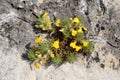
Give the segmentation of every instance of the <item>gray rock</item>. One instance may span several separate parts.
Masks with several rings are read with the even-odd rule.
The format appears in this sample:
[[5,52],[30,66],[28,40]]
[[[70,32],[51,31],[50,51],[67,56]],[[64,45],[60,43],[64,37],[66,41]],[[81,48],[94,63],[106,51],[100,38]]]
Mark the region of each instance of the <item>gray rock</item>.
[[[120,34],[120,15],[119,17],[120,11],[120,1],[118,0],[42,0],[0,0],[0,80],[94,80],[98,79],[99,80],[103,79],[108,80],[119,80],[120,78]],[[33,31],[33,27],[34,23],[38,17],[42,16],[41,15],[44,11],[48,12],[50,16],[52,21],[54,21],[56,17],[62,19],[71,17],[80,16],[84,19],[84,24],[88,29],[89,31],[87,35],[87,39],[93,42],[95,47],[94,51],[91,55],[90,58],[83,57],[81,54],[79,59],[73,64],[70,64],[66,63],[62,65],[58,68],[53,67],[52,65],[46,68],[42,66],[40,70],[36,70],[36,69],[31,70],[30,66],[28,62],[22,58],[22,54],[24,54],[26,50],[25,46],[31,42],[32,44],[34,39],[34,38],[39,35],[45,36],[47,34],[37,33],[37,34]]]

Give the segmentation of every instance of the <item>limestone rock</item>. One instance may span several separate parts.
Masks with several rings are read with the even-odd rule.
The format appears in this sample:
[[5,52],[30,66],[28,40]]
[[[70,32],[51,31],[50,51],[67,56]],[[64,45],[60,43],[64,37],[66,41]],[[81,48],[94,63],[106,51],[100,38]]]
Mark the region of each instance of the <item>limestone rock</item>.
[[[120,34],[120,15],[119,17],[120,11],[120,0],[0,0],[0,80],[104,80],[102,79],[109,80],[120,80]],[[36,69],[31,70],[29,62],[25,60],[22,58],[22,54],[24,54],[26,50],[25,46],[28,44],[33,43],[34,38],[39,35],[45,36],[46,35],[39,32],[41,31],[34,31],[33,27],[37,18],[41,16],[41,15],[44,11],[48,12],[52,21],[53,21],[57,18],[63,19],[66,18],[70,17],[81,16],[84,20],[84,24],[88,29],[89,31],[87,35],[87,39],[93,42],[95,47],[94,51],[89,58],[83,57],[81,54],[79,59],[73,64],[66,63],[57,68],[53,67],[52,65],[46,68],[42,66],[40,70],[36,70]]]

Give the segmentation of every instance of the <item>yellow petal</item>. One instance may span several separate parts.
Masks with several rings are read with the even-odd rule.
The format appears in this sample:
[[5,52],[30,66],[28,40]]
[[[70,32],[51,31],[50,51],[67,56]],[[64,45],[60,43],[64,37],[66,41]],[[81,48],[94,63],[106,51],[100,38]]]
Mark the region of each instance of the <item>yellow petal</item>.
[[79,28],[78,31],[78,33],[83,33],[83,32],[82,28]]
[[53,47],[57,49],[59,48],[59,40],[58,40],[53,43]]
[[72,30],[72,36],[76,36],[77,35],[77,31],[76,30]]
[[57,26],[60,26],[61,22],[60,19],[57,19],[55,22],[56,27]]
[[47,12],[45,12],[42,17],[46,23],[50,21],[50,18]]
[[87,31],[87,28],[86,27],[82,27],[83,29],[83,30]]
[[75,50],[78,51],[83,48],[81,46],[77,46],[76,45]]
[[73,20],[73,22],[78,23],[80,23],[79,18],[75,17]]
[[49,27],[51,27],[52,22],[50,21],[48,22],[47,22],[46,26]]
[[35,43],[40,43],[42,41],[42,37],[40,36],[39,36],[35,39]]
[[87,41],[82,41],[84,47],[88,46],[89,44],[89,42]]
[[75,48],[76,46],[76,41],[70,43],[70,47]]
[[42,17],[47,17],[49,15],[47,14],[49,13],[45,12]]
[[40,68],[40,64],[38,63],[35,64],[36,69],[39,69]]

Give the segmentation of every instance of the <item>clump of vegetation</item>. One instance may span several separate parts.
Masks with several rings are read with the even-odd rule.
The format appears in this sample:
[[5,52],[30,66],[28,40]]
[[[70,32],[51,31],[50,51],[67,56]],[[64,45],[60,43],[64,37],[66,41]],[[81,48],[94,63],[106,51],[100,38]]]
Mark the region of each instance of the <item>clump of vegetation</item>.
[[47,32],[49,36],[47,40],[43,41],[41,36],[38,36],[35,40],[36,45],[32,46],[31,49],[28,50],[27,55],[28,59],[33,62],[35,63],[36,68],[40,68],[40,65],[50,64],[49,63],[56,65],[54,66],[58,66],[63,63],[67,61],[70,63],[73,63],[76,59],[77,58],[79,53],[81,53],[90,54],[93,50],[93,46],[91,42],[86,40],[85,37],[85,33],[86,33],[88,29],[87,28],[83,26],[82,21],[81,19],[76,17],[67,19],[59,20],[61,19],[56,19],[55,22],[51,22],[50,18],[47,12],[45,12],[37,21],[36,25],[35,26],[36,29],[42,29],[42,30]]

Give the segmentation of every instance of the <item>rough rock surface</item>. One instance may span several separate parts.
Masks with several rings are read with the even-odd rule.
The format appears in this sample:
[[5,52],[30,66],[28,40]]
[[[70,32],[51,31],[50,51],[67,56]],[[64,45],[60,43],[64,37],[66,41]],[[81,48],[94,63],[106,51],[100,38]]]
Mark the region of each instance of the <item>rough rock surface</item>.
[[[120,11],[120,0],[0,0],[0,80],[120,80],[120,15],[119,17]],[[45,34],[40,34],[42,33],[37,34],[33,31],[33,27],[34,23],[36,20],[44,11],[48,12],[53,22],[55,18],[59,18],[61,19],[69,17],[80,16],[84,18],[85,25],[89,28],[89,32],[87,35],[88,40],[89,40],[93,41],[95,49],[89,59],[86,58],[81,56],[80,57],[74,64],[70,64],[66,63],[57,68],[50,66],[46,68],[42,66],[40,70],[31,70],[29,64],[27,61],[22,59],[21,55],[25,53],[25,46],[31,42],[33,42],[33,40],[37,35],[41,35],[45,36]]]

